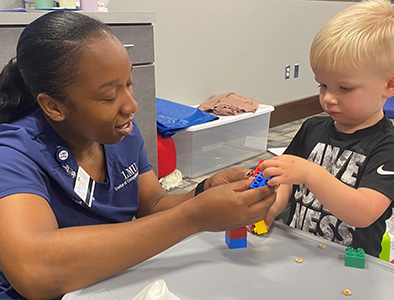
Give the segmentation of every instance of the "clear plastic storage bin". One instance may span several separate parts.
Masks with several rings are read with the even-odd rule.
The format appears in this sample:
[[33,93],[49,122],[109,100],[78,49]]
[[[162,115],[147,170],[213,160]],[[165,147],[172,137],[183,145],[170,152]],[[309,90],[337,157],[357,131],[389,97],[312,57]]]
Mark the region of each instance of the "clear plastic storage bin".
[[193,178],[227,167],[241,161],[258,155],[266,151],[267,147],[268,131],[269,127],[270,115],[274,108],[273,106],[260,104],[259,107],[255,113],[246,113],[234,116],[222,116],[217,120],[202,124],[189,127],[184,131],[176,133],[173,137],[176,146],[177,162],[177,167],[185,176]]

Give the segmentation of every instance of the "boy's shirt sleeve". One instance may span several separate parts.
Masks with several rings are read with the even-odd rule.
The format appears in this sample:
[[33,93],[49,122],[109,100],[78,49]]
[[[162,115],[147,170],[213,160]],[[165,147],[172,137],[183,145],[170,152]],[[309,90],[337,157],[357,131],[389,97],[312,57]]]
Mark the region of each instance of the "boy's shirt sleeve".
[[393,206],[394,194],[394,155],[393,157],[394,149],[394,143],[387,141],[387,143],[381,144],[379,148],[374,151],[367,160],[365,167],[364,173],[360,180],[358,187],[370,188],[379,192],[391,199]]

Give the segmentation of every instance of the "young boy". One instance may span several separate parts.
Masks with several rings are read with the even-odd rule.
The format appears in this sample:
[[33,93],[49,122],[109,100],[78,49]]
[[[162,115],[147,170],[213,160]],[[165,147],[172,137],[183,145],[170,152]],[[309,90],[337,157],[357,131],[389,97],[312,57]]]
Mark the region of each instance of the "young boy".
[[266,219],[267,226],[291,202],[288,225],[341,244],[364,249],[367,253],[378,257],[381,250],[381,241],[386,228],[385,220],[391,216],[394,196],[394,128],[390,120],[385,117],[383,107],[386,99],[394,95],[394,11],[390,1],[377,0],[361,2],[342,11],[329,20],[318,33],[311,46],[310,57],[311,66],[319,86],[319,100],[322,107],[329,117],[312,117],[304,123],[283,155],[265,161],[259,166],[265,178],[275,176],[267,184],[278,187],[276,201]]

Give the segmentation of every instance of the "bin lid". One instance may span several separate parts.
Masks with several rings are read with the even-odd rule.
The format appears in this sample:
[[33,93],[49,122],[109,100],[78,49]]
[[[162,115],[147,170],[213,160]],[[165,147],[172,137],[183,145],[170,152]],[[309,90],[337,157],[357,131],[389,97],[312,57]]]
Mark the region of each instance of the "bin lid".
[[189,127],[184,131],[191,132],[208,129],[209,128],[219,126],[230,123],[238,121],[245,119],[250,118],[269,113],[273,111],[274,111],[274,106],[270,105],[259,104],[259,108],[254,112],[249,112],[237,115],[229,116],[219,116],[219,119],[211,121],[207,123],[200,124]]

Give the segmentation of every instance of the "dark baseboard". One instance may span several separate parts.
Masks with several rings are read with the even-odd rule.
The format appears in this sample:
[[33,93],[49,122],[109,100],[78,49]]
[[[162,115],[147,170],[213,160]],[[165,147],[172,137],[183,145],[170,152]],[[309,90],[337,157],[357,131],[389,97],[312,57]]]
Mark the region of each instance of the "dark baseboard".
[[321,113],[323,111],[319,103],[319,96],[315,95],[310,97],[282,104],[275,106],[275,110],[271,113],[270,120],[270,128],[294,121],[303,118],[311,116],[315,114]]

